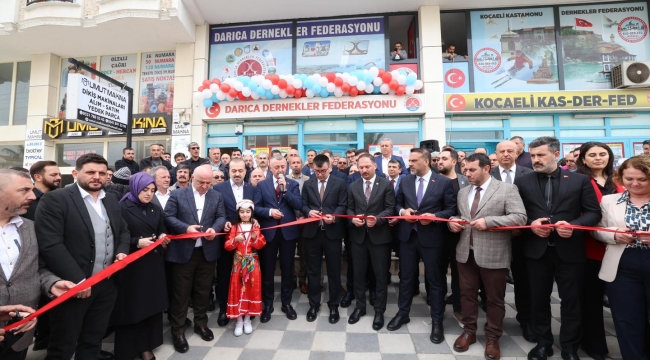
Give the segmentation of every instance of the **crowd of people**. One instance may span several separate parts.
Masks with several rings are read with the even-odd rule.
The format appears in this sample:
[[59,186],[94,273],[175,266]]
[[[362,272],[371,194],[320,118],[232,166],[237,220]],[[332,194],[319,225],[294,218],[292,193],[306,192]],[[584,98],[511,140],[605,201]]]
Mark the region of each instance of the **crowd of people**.
[[[111,265],[145,249],[150,251],[122,270],[10,332],[0,331],[0,359],[24,359],[35,335],[34,349],[47,349],[47,359],[155,359],[153,350],[163,343],[163,318],[169,318],[175,351],[186,353],[190,346],[185,337],[188,326],[206,342],[215,338],[208,324],[208,312],[218,310],[217,323],[222,328],[235,321],[234,336],[253,333],[252,320],[273,321],[276,263],[280,268],[280,311],[291,321],[299,316],[292,305],[292,293],[298,289],[309,298],[306,321],[315,322],[322,308],[322,264],[326,263],[328,322],[340,322],[339,307],[355,306],[346,321],[353,325],[368,313],[367,302],[374,309],[372,330],[383,329],[392,258],[399,258],[398,310],[385,325],[392,332],[408,323],[413,297],[420,293],[420,260],[424,266],[425,298],[432,314],[430,341],[438,345],[446,339],[443,324],[445,305],[452,305],[454,317],[464,329],[452,348],[462,353],[477,341],[479,306],[487,313],[485,359],[499,359],[505,312],[506,283],[513,283],[517,316],[525,340],[535,344],[527,359],[546,359],[553,356],[550,297],[555,281],[561,301],[559,343],[562,359],[577,359],[580,347],[593,359],[605,359],[608,353],[603,317],[603,305],[610,306],[623,359],[648,359],[650,355],[650,234],[650,156],[638,155],[615,165],[613,151],[603,142],[587,142],[570,154],[574,165],[561,168],[559,140],[543,136],[526,145],[520,136],[498,143],[494,155],[479,147],[469,155],[448,145],[435,152],[420,148],[411,149],[406,166],[403,157],[394,155],[391,139],[381,139],[379,154],[352,148],[339,158],[328,150],[309,150],[304,164],[297,151],[248,154],[237,149],[228,154],[212,147],[202,159],[198,143],[188,144],[189,159],[182,153],[174,154],[175,168],[161,144],[150,145],[150,156],[136,163],[134,149],[126,148],[112,170],[101,155],[87,154],[78,158],[73,174],[75,182],[63,188],[57,162],[39,161],[28,172],[0,169],[0,237],[6,250],[0,253],[0,321],[4,324],[15,322]],[[114,354],[101,351],[102,339],[114,332]],[[187,239],[171,241],[167,234],[184,235]],[[451,293],[447,296],[447,273],[451,272]],[[344,262],[348,264],[345,284],[341,281]],[[300,264],[295,272],[296,254]]]

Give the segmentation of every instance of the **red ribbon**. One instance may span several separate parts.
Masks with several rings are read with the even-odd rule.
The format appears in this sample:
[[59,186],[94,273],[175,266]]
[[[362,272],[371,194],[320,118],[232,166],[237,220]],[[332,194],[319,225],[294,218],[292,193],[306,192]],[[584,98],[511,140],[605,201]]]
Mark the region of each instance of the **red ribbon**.
[[[36,318],[78,294],[78,293],[99,283],[150,252],[160,245],[165,239],[159,238],[155,243],[125,257],[123,260],[115,262],[101,271],[82,282],[28,316],[21,320],[12,324],[5,326],[3,330],[8,331],[17,327]],[[491,231],[502,231],[522,229],[558,227],[569,228],[577,230],[594,231],[600,231],[614,233],[623,233],[639,235],[650,235],[650,232],[639,232],[621,231],[613,229],[585,226],[566,224],[544,224],[542,225],[508,226],[490,228]],[[471,224],[463,220],[459,220],[440,218],[433,216],[409,215],[407,216],[394,216],[380,217],[386,219],[415,220],[427,220],[443,222],[457,222],[464,225]],[[214,233],[197,232],[177,235],[166,235],[171,240],[195,239],[193,238],[225,235],[228,233]],[[325,218],[325,215],[320,217],[308,217],[287,223],[269,227],[259,230],[267,230],[304,224],[319,221]],[[379,218],[374,216],[333,214],[334,217],[348,219],[358,218],[358,219]]]

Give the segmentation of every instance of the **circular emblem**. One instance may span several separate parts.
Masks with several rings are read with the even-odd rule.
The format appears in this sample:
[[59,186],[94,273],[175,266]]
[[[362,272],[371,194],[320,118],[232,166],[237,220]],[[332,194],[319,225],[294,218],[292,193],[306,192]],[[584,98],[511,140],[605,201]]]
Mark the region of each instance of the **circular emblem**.
[[234,54],[238,57],[242,55],[243,54],[243,50],[241,48],[237,48],[234,50]]
[[235,57],[233,54],[228,54],[226,57],[226,62],[228,63],[232,63],[234,62],[236,58]]
[[415,97],[408,97],[405,101],[405,108],[409,111],[416,111],[420,108],[421,104],[419,98]]
[[447,102],[447,104],[448,108],[452,111],[463,111],[466,105],[466,101],[465,98],[461,95],[460,94],[457,94],[450,96]]
[[392,68],[391,71],[392,71],[396,70],[401,72],[402,71],[407,75],[411,73],[415,73],[411,68],[405,67],[401,67],[397,68]]
[[502,59],[498,51],[492,48],[483,48],[476,52],[474,59],[474,64],[476,68],[480,71],[484,73],[491,73],[496,71],[500,67]]
[[625,41],[630,43],[634,43],[642,41],[646,37],[648,33],[648,27],[645,21],[638,17],[627,17],[620,21],[618,28],[618,33],[621,38]]
[[235,65],[235,71],[236,76],[246,76],[263,75],[267,73],[266,61],[262,58],[254,54],[249,54],[239,59]]
[[465,75],[462,70],[455,68],[448,70],[445,76],[445,82],[449,87],[454,88],[458,88],[464,85],[466,76]]
[[219,116],[220,112],[220,106],[218,103],[214,103],[210,108],[206,108],[205,111],[206,115],[210,118],[215,118]]

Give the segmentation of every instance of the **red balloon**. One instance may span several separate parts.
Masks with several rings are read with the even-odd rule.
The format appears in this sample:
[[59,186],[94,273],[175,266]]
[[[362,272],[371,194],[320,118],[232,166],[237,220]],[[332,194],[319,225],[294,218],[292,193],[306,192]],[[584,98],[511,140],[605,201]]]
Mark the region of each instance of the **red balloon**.
[[241,100],[245,100],[248,98],[241,93],[243,92],[238,92],[238,98]]
[[233,88],[231,88],[228,93],[230,97],[237,98],[239,94],[237,90]]
[[399,85],[397,81],[398,80],[390,80],[388,84],[389,84],[389,89],[393,90],[397,89],[397,88]]
[[204,89],[204,87],[203,86],[199,86],[198,88],[198,92],[202,92]]
[[221,84],[221,81],[219,79],[215,78],[213,80],[212,78],[212,83],[219,85]]
[[302,97],[303,96],[303,92],[302,89],[295,89],[294,95],[295,99],[296,97],[297,99]]
[[392,76],[390,72],[385,72],[382,74],[380,74],[380,76],[382,79],[383,83],[390,83],[392,80]]
[[344,83],[341,85],[341,89],[344,93],[349,92],[350,92],[351,88],[351,87],[348,83]]
[[329,82],[334,82],[334,80],[336,76],[334,73],[328,73],[324,76],[328,79]]
[[396,95],[404,95],[405,93],[405,87],[403,85],[399,85],[396,89]]
[[362,91],[358,91],[360,92],[357,94],[362,95],[366,94],[365,90],[360,90]]
[[354,97],[358,95],[359,93],[358,89],[355,87],[351,87],[349,90],[349,92],[350,96]]
[[340,87],[341,87],[343,83],[343,79],[339,77],[335,77],[334,81],[333,81],[335,85],[335,86]]
[[209,88],[210,84],[211,86],[211,81],[206,79],[206,80],[203,81],[202,84],[204,88]]
[[385,69],[381,68],[379,68],[379,73],[378,73],[380,77],[386,72]]
[[[292,85],[287,85],[285,90],[289,96],[295,94],[296,90],[294,86]],[[279,84],[278,86],[280,86]],[[286,84],[286,81],[285,82]]]
[[278,85],[279,81],[280,80],[279,75],[273,74],[271,80],[273,85]]
[[220,86],[220,90],[225,93],[228,93],[231,89],[230,85],[226,83],[222,83]]
[[280,89],[284,89],[287,88],[287,81],[284,79],[280,79],[277,83],[277,84]]

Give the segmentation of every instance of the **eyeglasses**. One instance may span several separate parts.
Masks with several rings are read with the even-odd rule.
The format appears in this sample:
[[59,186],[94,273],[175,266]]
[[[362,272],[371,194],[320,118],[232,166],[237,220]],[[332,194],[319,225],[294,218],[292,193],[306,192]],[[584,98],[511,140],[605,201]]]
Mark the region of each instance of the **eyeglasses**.
[[324,174],[330,169],[328,168],[320,170],[315,169],[314,172],[318,174]]
[[434,159],[436,158],[432,159],[432,162],[437,162],[440,160],[438,159]]
[[213,179],[225,179],[225,176],[214,176]]
[[198,150],[201,148],[199,147],[191,147],[190,150]]

